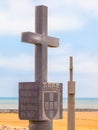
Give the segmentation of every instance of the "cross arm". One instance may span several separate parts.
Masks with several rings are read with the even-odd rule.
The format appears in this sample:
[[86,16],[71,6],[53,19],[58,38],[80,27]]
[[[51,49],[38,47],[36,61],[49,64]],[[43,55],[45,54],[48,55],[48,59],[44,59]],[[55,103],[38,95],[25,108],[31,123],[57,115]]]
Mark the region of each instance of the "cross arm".
[[48,45],[46,46],[53,47],[58,47],[59,45],[59,39],[57,38],[52,37],[41,34],[29,32],[23,32],[22,35],[22,42],[26,42],[32,44],[42,44],[46,43]]
[[40,45],[41,41],[41,35],[37,33],[27,32],[23,32],[22,35],[22,42],[26,42],[32,44],[38,44],[39,43]]
[[56,38],[48,36],[46,37],[47,45],[50,47],[58,47],[59,45],[59,38]]

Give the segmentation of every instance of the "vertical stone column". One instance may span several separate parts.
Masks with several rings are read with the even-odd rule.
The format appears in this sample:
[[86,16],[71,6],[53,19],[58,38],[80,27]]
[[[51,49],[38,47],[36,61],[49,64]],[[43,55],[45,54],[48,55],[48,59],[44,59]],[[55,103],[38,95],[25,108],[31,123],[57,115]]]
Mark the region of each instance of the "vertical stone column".
[[[41,46],[40,44],[36,46],[35,47],[35,81],[42,82],[47,82],[47,44],[44,42]],[[45,6],[36,6],[35,13],[35,32],[44,36],[47,36],[47,7]]]
[[52,121],[48,121],[44,120],[46,121],[29,121],[29,130],[52,130]]
[[73,57],[70,57],[70,81],[68,83],[68,130],[75,130],[75,81],[73,81]]
[[[38,82],[47,82],[47,44],[44,43],[44,44],[35,46],[35,81]],[[44,35],[42,36],[47,35],[47,7],[45,6],[36,6],[35,15],[35,32]],[[29,124],[29,129],[32,130],[52,130],[52,120],[38,121],[31,121],[30,119]]]

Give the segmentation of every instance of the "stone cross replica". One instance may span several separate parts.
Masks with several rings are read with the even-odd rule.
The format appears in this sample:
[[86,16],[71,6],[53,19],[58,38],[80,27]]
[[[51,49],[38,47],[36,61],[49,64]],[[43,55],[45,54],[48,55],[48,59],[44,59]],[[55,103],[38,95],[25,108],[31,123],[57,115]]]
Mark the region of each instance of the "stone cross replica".
[[19,83],[19,118],[25,120],[29,120],[29,129],[32,130],[52,130],[52,119],[57,119],[62,118],[62,83],[48,83],[47,80],[47,47],[58,47],[59,45],[59,39],[48,36],[47,35],[47,7],[45,6],[36,6],[35,15],[35,33],[29,32],[23,32],[22,35],[22,42],[25,42],[36,45],[35,46],[35,82],[25,82]]
[[70,57],[70,81],[68,83],[68,130],[75,130],[75,81],[73,81],[73,57]]

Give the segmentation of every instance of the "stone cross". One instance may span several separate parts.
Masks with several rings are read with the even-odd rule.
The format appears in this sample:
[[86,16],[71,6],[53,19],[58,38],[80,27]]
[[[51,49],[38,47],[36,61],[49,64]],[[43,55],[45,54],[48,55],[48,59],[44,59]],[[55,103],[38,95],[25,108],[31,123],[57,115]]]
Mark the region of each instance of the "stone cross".
[[23,32],[22,35],[22,42],[30,43],[35,45],[35,82],[23,82],[19,83],[19,118],[25,120],[29,120],[29,129],[32,130],[52,130],[52,119],[61,119],[62,117],[62,83],[48,83],[47,80],[47,47],[58,47],[59,45],[59,39],[57,38],[51,37],[47,35],[47,7],[45,6],[36,6],[35,15],[35,33],[29,32]]
[[47,35],[47,7],[45,6],[37,6],[35,12],[35,32],[37,33],[27,32],[23,32],[22,35],[22,41],[25,42],[32,44],[35,44],[35,81],[43,82],[47,82],[47,47],[58,47],[59,45],[59,39],[57,38],[52,37],[48,36]]
[[75,81],[73,81],[73,57],[70,57],[70,81],[68,83],[68,130],[75,130]]

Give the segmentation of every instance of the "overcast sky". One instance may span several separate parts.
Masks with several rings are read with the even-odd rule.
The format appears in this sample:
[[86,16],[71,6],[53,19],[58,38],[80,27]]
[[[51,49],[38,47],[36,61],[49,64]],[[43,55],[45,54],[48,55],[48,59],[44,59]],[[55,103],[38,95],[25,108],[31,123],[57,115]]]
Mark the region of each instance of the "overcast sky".
[[34,82],[34,45],[23,43],[21,41],[21,32],[29,31],[34,32],[35,25],[34,20],[35,22],[35,6],[40,5],[44,5],[48,6],[48,35],[51,36],[56,37],[60,39],[60,44],[58,48],[48,48],[48,82],[63,82],[63,89],[64,97],[67,97],[67,82],[69,79],[69,57],[73,55],[74,77],[74,81],[76,81],[76,97],[98,97],[98,0],[59,0],[61,1],[53,0],[0,0],[0,97],[6,97],[11,96],[18,97],[18,83],[27,81]]

